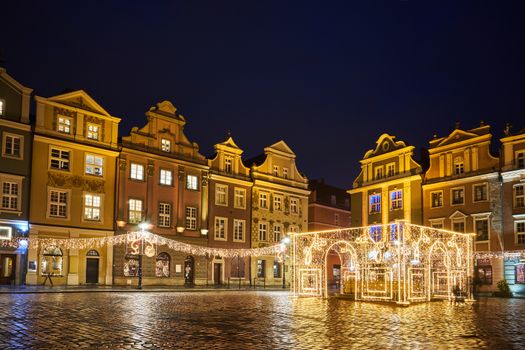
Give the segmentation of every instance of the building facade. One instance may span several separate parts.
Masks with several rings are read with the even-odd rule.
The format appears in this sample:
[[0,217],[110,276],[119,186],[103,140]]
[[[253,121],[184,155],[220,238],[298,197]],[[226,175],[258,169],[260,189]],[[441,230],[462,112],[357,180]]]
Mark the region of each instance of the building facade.
[[[230,135],[227,140],[214,146],[216,153],[214,158],[208,161],[210,169],[209,182],[209,221],[208,246],[214,248],[251,248],[251,223],[252,189],[253,183],[250,177],[250,169],[244,166],[241,157],[243,152],[235,143]],[[250,258],[225,258],[220,256],[210,257],[208,278],[215,285],[227,284],[246,285],[250,283]]]
[[353,188],[347,192],[351,195],[352,221],[352,227],[358,227],[379,224],[388,224],[400,220],[406,220],[414,224],[421,224],[422,216],[421,196],[422,168],[413,158],[414,154],[414,146],[408,146],[402,141],[396,141],[395,137],[383,133],[376,142],[376,148],[367,151],[361,162],[361,171],[353,184]]
[[[295,161],[296,155],[283,140],[265,148],[262,155],[246,161],[247,165],[251,166],[251,174],[253,182],[252,197],[252,220],[251,243],[253,248],[265,247],[281,242],[288,232],[300,232],[306,230],[308,226],[308,197],[310,192],[308,188],[308,180],[298,171]],[[283,262],[278,260],[275,256],[252,257],[251,268],[251,274],[256,284],[277,285],[286,284],[286,280],[290,282],[289,269],[283,267]]]
[[[30,203],[30,238],[95,238],[114,236],[115,171],[118,152],[118,127],[120,119],[109,114],[85,92],[80,90],[48,98],[36,96],[36,121],[34,133]],[[113,249],[109,245],[99,249],[88,247],[73,249],[69,247],[50,244],[40,245],[38,249],[29,249],[27,280],[27,284],[41,284],[50,277],[55,285],[76,285],[89,283],[112,284]]]
[[25,280],[27,253],[27,245],[14,249],[1,243],[27,236],[28,232],[31,159],[32,136],[29,117],[31,89],[25,87],[8,75],[5,69],[0,68],[0,138],[1,142],[0,171],[1,200],[0,205],[0,284],[23,284]]
[[[147,122],[142,128],[134,127],[128,136],[123,136],[121,151],[119,158],[117,220],[117,235],[141,230],[140,224],[148,225],[147,230],[158,235],[190,244],[206,246],[208,242],[208,187],[209,169],[206,158],[199,153],[198,145],[188,140],[184,133],[185,119],[169,101],[162,101],[146,112]],[[186,254],[170,249],[165,245],[151,244],[152,249],[140,248],[140,253],[130,248],[135,242],[127,242],[126,245],[115,246],[115,284],[134,285],[138,283],[140,259],[141,261],[143,284],[168,285],[201,285],[207,283],[207,261],[205,257]],[[148,242],[141,242],[142,246]]]
[[[490,132],[490,126],[482,123],[479,127],[468,130],[461,130],[458,125],[449,135],[439,138],[435,137],[429,144],[430,165],[425,177],[425,182],[423,186],[424,225],[460,232],[472,232],[476,234],[474,244],[475,251],[492,252],[500,252],[504,251],[502,219],[502,196],[499,178],[499,159],[491,155],[490,149],[492,136]],[[475,275],[482,291],[495,290],[497,282],[503,278],[503,266],[502,259],[492,258],[484,258],[475,260]]]

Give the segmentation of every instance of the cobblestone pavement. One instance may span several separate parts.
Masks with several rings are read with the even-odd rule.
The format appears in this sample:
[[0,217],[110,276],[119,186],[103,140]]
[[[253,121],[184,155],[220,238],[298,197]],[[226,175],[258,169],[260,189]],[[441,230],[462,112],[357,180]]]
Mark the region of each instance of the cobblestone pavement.
[[0,349],[30,348],[51,349],[59,348],[116,349],[310,349],[429,349],[458,348],[523,349],[525,342],[523,323],[525,319],[525,300],[487,298],[472,304],[451,304],[447,302],[435,302],[404,307],[372,303],[361,303],[338,299],[292,298],[285,292],[209,291],[193,293],[180,292],[176,293],[88,293],[8,294],[0,295]]

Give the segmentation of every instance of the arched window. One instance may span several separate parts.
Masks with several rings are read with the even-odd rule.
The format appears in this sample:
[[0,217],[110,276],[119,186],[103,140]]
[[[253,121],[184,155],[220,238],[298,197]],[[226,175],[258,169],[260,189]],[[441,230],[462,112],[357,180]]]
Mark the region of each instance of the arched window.
[[159,254],[158,255],[156,259],[156,277],[169,277],[170,275],[170,258],[169,254],[163,252]]
[[98,252],[99,251],[93,250],[89,250],[86,254],[86,256],[93,257],[98,257],[100,256]]
[[125,256],[124,267],[124,276],[129,277],[138,276],[138,269],[139,263],[138,258],[136,255],[128,254]]
[[49,246],[44,249],[42,253],[41,268],[41,274],[44,275],[58,276],[62,276],[63,270],[63,255],[62,251],[59,247],[55,246]]

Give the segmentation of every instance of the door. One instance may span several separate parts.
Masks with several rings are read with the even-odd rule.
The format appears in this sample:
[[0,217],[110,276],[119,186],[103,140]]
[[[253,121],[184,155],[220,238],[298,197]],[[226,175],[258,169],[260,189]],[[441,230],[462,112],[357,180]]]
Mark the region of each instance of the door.
[[93,258],[87,258],[86,261],[87,261],[86,266],[86,283],[94,283],[92,284],[98,283],[99,265],[99,259]]
[[220,285],[221,283],[221,265],[223,264],[218,263],[214,263],[214,284],[216,285]]
[[16,254],[4,254],[0,256],[0,284],[10,284],[15,280],[16,266]]
[[188,285],[193,285],[194,283],[194,258],[191,256],[187,256],[184,262],[184,274],[185,284]]

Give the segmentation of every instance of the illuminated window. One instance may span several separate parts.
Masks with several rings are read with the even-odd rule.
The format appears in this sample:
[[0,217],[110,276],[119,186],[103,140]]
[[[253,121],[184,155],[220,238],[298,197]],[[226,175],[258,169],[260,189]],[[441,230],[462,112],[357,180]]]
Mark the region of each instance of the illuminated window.
[[516,163],[518,168],[524,168],[525,166],[525,152],[518,152],[516,155]]
[[464,173],[464,162],[462,157],[456,157],[454,160],[454,174],[458,175]]
[[299,212],[299,200],[295,198],[290,198],[290,212],[293,214],[298,214]]
[[268,207],[268,194],[266,193],[263,192],[259,193],[259,208],[263,209],[267,209]]
[[281,224],[274,224],[273,229],[274,237],[274,241],[276,242],[280,242],[282,238],[282,234],[283,228]]
[[2,154],[4,157],[15,158],[22,158],[22,151],[21,153],[23,142],[23,137],[21,136],[9,134],[4,133],[3,144],[3,150]]
[[158,222],[158,226],[161,227],[170,227],[171,223],[171,204],[169,203],[161,202],[159,203]]
[[381,179],[382,177],[383,179],[383,167],[381,166],[377,166],[379,167],[375,167],[375,175],[374,179],[377,180]]
[[228,204],[228,185],[216,184],[215,193],[215,204],[218,205],[227,206]]
[[224,171],[227,173],[232,173],[232,161],[233,161],[232,157],[226,156],[224,159]]
[[171,152],[171,141],[167,139],[162,139],[161,142],[161,151],[166,152]]
[[5,114],[5,104],[6,106],[5,100],[1,99],[0,100],[0,116],[4,116]]
[[514,200],[515,208],[524,208],[525,206],[525,185],[517,185],[515,186],[514,187]]
[[164,185],[171,186],[173,182],[173,178],[172,171],[170,170],[161,169],[160,172],[160,184]]
[[459,205],[464,204],[464,189],[462,188],[454,188],[456,189],[451,189],[451,197],[452,205]]
[[186,207],[186,229],[191,230],[196,230],[197,226],[197,208],[193,207]]
[[2,183],[2,202],[1,200],[2,209],[11,210],[19,210],[19,184],[17,183],[6,181]]
[[198,177],[194,175],[187,175],[186,180],[186,188],[189,190],[198,190]]
[[52,169],[68,171],[70,170],[70,151],[56,148],[51,148],[50,164],[50,168]]
[[487,184],[478,184],[473,186],[474,202],[485,201],[487,200]]
[[283,207],[283,197],[280,195],[274,195],[273,200],[273,209],[277,211],[282,211]]
[[132,163],[131,162],[130,171],[130,178],[135,180],[139,180],[143,181],[144,179],[144,167],[142,164]]
[[129,213],[129,222],[135,224],[135,223],[139,223],[143,220],[142,219],[143,201],[138,199],[129,199],[128,203]]
[[245,225],[245,220],[234,219],[234,233],[233,240],[236,241],[242,242],[246,239],[244,237],[245,233],[245,229],[246,223]]
[[465,231],[465,220],[463,219],[454,219],[452,222],[452,230],[456,232],[464,233]]
[[334,223],[335,225],[339,225],[339,214],[335,213],[334,214]]
[[103,157],[90,154],[86,154],[86,156],[85,173],[88,174],[98,176],[103,176],[103,161],[104,163]]
[[53,190],[49,190],[49,216],[59,218],[67,218],[68,208],[67,209],[68,203],[68,191]]
[[283,178],[288,179],[288,168],[283,168],[282,170],[283,174]]
[[246,199],[246,190],[241,188],[235,188],[234,193],[234,207],[244,209],[246,206],[245,197]]
[[369,203],[370,213],[380,213],[381,211],[381,195],[379,194],[374,194],[369,196]]
[[101,200],[101,196],[96,194],[84,194],[84,220],[100,221],[101,217],[100,218],[101,212],[101,206],[102,202]]
[[371,239],[377,242],[381,241],[382,233],[382,227],[380,226],[371,226],[369,231]]
[[474,220],[474,224],[476,235],[476,241],[487,241],[489,238],[489,222],[488,218],[475,218]]
[[394,241],[399,239],[399,225],[396,223],[391,223],[389,227],[390,229],[390,238],[393,242]]
[[63,254],[61,249],[55,246],[48,246],[42,251],[41,270],[41,275],[48,276],[62,276],[63,266]]
[[435,192],[431,192],[431,207],[434,208],[442,207],[443,205],[443,191],[433,191]]
[[259,223],[259,241],[266,241],[267,239],[267,223]]
[[395,163],[389,163],[391,164],[387,164],[386,168],[387,176],[390,177],[394,176],[395,174]]
[[516,240],[517,244],[525,244],[525,221],[516,221],[515,224],[515,228]]
[[484,265],[480,266],[477,266],[477,278],[480,284],[483,285],[492,285],[492,266],[488,265]]
[[257,277],[260,278],[264,278],[265,276],[265,260],[257,260]]
[[276,165],[274,165],[273,168],[273,175],[275,176],[279,176],[279,167]]
[[216,240],[227,240],[227,218],[221,217],[215,217],[215,225],[214,236]]
[[393,210],[402,209],[403,205],[402,200],[402,190],[395,190],[390,192],[390,210]]
[[155,276],[158,277],[170,277],[170,259],[171,261],[169,254],[163,252],[159,254],[158,254],[156,258],[156,263]]
[[61,133],[67,134],[71,134],[72,119],[68,117],[60,116],[58,116],[57,121],[57,131]]
[[92,124],[88,124],[87,127],[87,138],[93,140],[99,140],[100,125]]
[[281,265],[278,260],[275,259],[273,263],[273,277],[276,278],[281,278],[282,274],[281,273],[282,270]]

